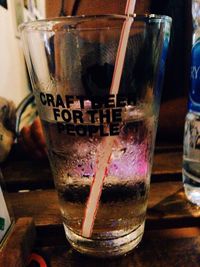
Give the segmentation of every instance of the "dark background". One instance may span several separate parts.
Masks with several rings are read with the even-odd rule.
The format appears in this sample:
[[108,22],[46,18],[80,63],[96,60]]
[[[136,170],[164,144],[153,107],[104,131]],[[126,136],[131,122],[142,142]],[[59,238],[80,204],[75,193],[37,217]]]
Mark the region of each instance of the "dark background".
[[173,21],[171,35],[171,39],[169,48],[169,52],[166,67],[166,71],[162,98],[166,100],[170,99],[188,95],[189,83],[189,73],[190,57],[192,38],[192,28],[191,5],[191,0],[152,0],[151,7],[151,11],[152,13],[168,15],[168,16],[172,17]]
[[3,6],[1,7],[7,8],[7,0],[0,0],[0,6]]

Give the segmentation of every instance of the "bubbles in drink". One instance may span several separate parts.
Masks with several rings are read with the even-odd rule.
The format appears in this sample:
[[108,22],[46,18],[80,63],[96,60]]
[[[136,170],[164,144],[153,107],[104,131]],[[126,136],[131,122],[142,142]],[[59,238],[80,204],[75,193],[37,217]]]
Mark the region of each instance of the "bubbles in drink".
[[[145,110],[138,109],[134,112],[129,111],[122,115],[127,118],[120,126],[119,136],[115,136],[109,161],[107,165],[103,187],[99,205],[94,224],[92,238],[104,238],[121,236],[129,233],[140,226],[144,222],[148,195],[151,164],[151,157],[155,123],[154,117]],[[97,164],[99,155],[105,152],[102,142],[107,136],[100,137],[97,132],[92,137],[86,136],[80,136],[68,135],[66,131],[59,132],[56,124],[46,121],[42,121],[48,142],[50,161],[58,194],[65,226],[76,234],[81,235],[81,230],[84,218],[87,200],[89,196],[91,185],[96,172]]]

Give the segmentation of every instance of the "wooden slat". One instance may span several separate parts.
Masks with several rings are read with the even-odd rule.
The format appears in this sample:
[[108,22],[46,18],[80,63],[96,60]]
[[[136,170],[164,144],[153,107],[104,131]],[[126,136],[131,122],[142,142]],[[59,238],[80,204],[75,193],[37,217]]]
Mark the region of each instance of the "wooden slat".
[[[13,160],[4,164],[2,168],[3,173],[7,186],[7,191],[16,191],[24,189],[31,189],[54,188],[52,176],[49,165],[48,161],[44,161],[18,160]],[[182,157],[182,151],[166,152],[159,151],[155,154],[152,175],[152,182],[167,181],[171,180],[172,181],[181,179]]]
[[[147,221],[147,228],[152,229],[164,228],[181,227],[195,226],[200,224],[200,210],[195,207],[187,202],[184,195],[181,182],[165,182],[161,183],[155,183],[151,185],[150,195],[149,200],[148,206]],[[56,193],[54,190],[45,190],[43,191],[34,191],[22,193],[11,193],[9,194],[13,208],[16,217],[31,216],[35,219],[36,226],[60,225],[62,222],[58,206],[58,201]]]
[[152,239],[156,237],[162,239],[173,239],[190,238],[200,236],[200,226],[198,227],[197,227],[177,228],[157,230],[146,230],[144,234],[144,238],[150,239],[151,237]]
[[32,250],[34,243],[36,234],[35,231],[35,227],[32,218],[22,218],[17,220],[17,221],[13,226],[13,228],[10,232],[3,248],[0,252],[0,266],[3,267],[19,267],[26,266],[28,261],[29,256]]
[[177,151],[179,152],[172,152],[162,153],[164,152],[156,153],[154,156],[154,162],[152,172],[153,175],[166,175],[180,174],[182,170],[182,158],[183,156],[182,151]]
[[147,221],[147,227],[156,229],[161,228],[181,227],[188,226],[200,226],[200,209],[197,207],[189,203],[187,200],[183,189],[182,182],[164,182],[162,183],[156,183],[151,185],[150,195],[149,200],[148,206]]
[[162,234],[166,231],[155,231],[153,236],[146,234],[138,248],[126,256],[112,259],[98,259],[86,257],[79,254],[73,251],[68,245],[64,246],[48,247],[42,249],[42,251],[49,259],[52,267],[62,267],[67,266],[86,267],[90,266],[101,267],[107,266],[114,267],[120,267],[124,266],[135,267],[188,267],[199,267],[200,257],[200,237],[191,237],[169,238]]
[[[126,0],[116,1],[107,1],[107,2],[100,0],[93,0],[92,6],[90,0],[86,0],[84,1],[79,1],[78,9],[75,15],[81,15],[108,14],[123,14],[124,12],[125,7],[126,3]],[[47,0],[45,8],[47,17],[55,17],[59,16],[60,11],[61,7],[61,1],[53,1]],[[148,13],[150,4],[152,2],[149,0],[141,0],[137,2],[136,9],[136,13],[142,14],[144,13]],[[69,1],[65,1],[64,13],[67,15],[72,15],[72,9],[74,2],[76,1],[73,0]]]
[[54,188],[53,180],[50,168],[49,163],[48,161],[33,161],[29,159],[30,160],[18,160],[10,161],[6,163],[2,167],[2,171],[4,178],[6,182],[6,186],[8,191],[16,191],[26,189],[33,189],[50,188]]

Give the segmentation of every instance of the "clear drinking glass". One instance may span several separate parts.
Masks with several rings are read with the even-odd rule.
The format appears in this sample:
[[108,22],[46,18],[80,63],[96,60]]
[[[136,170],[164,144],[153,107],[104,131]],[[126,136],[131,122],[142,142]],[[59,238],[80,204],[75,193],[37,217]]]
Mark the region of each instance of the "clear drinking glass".
[[[100,257],[120,255],[132,250],[140,241],[143,236],[149,188],[152,160],[159,108],[164,67],[169,40],[171,21],[170,17],[153,15],[135,16],[130,30],[121,80],[117,94],[111,94],[110,90],[120,36],[123,29],[123,24],[127,17],[118,15],[101,15],[95,16],[70,17],[31,22],[21,26],[21,34],[24,50],[38,110],[46,138],[49,158],[59,199],[64,226],[67,238],[73,247],[80,252]],[[103,183],[98,192],[99,201],[88,218],[92,223],[89,236],[84,234],[83,226],[89,209],[88,199],[92,201],[95,196],[91,196],[92,187],[100,172],[103,177]]]

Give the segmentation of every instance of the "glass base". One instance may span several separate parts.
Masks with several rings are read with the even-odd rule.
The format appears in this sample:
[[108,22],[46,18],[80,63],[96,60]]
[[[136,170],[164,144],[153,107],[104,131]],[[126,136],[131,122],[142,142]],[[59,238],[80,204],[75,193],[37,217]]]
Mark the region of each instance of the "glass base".
[[187,199],[192,203],[200,207],[200,177],[196,175],[195,176],[189,172],[187,170],[183,169],[183,180],[185,192]]
[[91,239],[80,236],[75,233],[65,225],[64,226],[65,231],[67,239],[74,249],[83,254],[89,255],[95,257],[110,257],[119,256],[127,253],[137,246],[141,240],[144,232],[144,227],[145,223],[143,222],[140,226],[128,234],[124,236],[112,239]]
[[185,193],[187,198],[191,203],[200,207],[200,188],[198,188],[192,187],[188,185],[184,185]]

